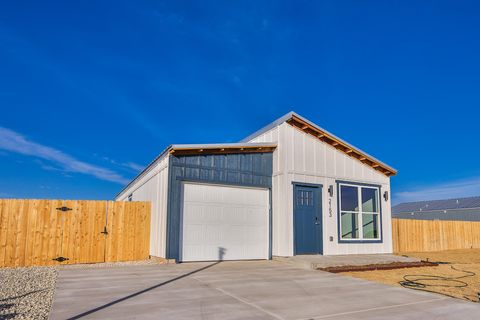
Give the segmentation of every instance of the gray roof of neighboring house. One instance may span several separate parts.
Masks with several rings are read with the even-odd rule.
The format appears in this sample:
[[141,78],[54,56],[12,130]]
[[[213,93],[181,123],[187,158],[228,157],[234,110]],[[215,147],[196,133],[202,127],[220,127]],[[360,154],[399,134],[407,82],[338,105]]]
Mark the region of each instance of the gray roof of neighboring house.
[[439,211],[417,212],[406,213],[392,214],[392,218],[405,219],[428,220],[438,220],[461,221],[480,221],[480,209],[461,209],[457,210],[452,209],[452,210]]
[[441,200],[424,201],[404,203],[399,204],[392,207],[392,216],[395,218],[410,219],[433,220],[447,220],[470,221],[480,221],[480,196],[475,197],[461,198]]
[[475,196],[477,197],[459,198],[440,200],[423,201],[415,202],[411,202],[398,204],[392,207],[392,213],[399,213],[423,211],[447,210],[454,209],[463,209],[480,208],[480,196]]

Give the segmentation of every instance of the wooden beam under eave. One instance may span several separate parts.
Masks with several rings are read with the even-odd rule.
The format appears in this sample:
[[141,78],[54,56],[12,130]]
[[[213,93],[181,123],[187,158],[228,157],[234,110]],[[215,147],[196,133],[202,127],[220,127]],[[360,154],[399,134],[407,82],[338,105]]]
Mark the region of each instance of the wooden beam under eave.
[[356,159],[361,161],[360,158],[362,158],[362,155],[355,151],[354,150],[351,154],[350,152],[350,156],[354,157]]
[[306,133],[311,135],[343,152],[348,155],[371,167],[375,170],[380,172],[388,176],[394,175],[395,174],[388,169],[383,167],[375,161],[367,157],[362,153],[352,149],[352,148],[338,141],[337,139],[327,135],[318,129],[310,125],[304,121],[294,116],[286,121],[286,122],[295,127],[300,129]]

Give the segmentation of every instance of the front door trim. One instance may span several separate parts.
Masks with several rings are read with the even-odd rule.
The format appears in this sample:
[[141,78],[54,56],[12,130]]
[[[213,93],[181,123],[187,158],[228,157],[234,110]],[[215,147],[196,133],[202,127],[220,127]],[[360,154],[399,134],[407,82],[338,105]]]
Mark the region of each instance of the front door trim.
[[316,206],[317,213],[317,217],[319,217],[320,221],[320,234],[317,235],[317,241],[319,241],[319,249],[317,254],[323,254],[323,208],[322,204],[323,198],[322,189],[323,191],[323,185],[321,184],[308,183],[298,182],[292,181],[293,189],[293,203],[292,205],[293,213],[292,217],[293,221],[293,255],[297,255],[296,244],[295,223],[296,191],[296,187],[303,187],[318,188],[318,198],[319,196],[318,206]]

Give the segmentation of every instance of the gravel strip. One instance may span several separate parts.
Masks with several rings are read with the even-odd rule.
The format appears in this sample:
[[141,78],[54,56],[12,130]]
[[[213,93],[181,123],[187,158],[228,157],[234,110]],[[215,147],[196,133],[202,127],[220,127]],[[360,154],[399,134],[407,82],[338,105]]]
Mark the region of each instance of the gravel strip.
[[59,270],[64,269],[80,269],[103,268],[113,268],[126,266],[145,265],[157,265],[167,263],[163,260],[157,259],[149,259],[147,260],[136,261],[116,262],[97,263],[89,264],[83,264],[61,265],[58,266]]
[[27,267],[23,268],[0,268],[0,320],[13,319],[48,319],[53,297],[57,275],[57,271],[55,267]]

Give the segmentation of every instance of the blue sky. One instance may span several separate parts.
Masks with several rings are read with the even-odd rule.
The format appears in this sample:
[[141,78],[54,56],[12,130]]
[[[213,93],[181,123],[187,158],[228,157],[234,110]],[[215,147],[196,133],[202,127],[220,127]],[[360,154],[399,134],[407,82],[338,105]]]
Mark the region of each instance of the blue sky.
[[0,197],[110,199],[145,165],[171,143],[198,143],[235,142],[288,111],[293,110],[399,170],[398,176],[391,178],[394,202],[480,195],[480,157],[478,120],[480,115],[480,4],[476,1],[333,1],[166,1],[84,1],[75,3],[68,1],[10,1],[1,5],[0,21]]

